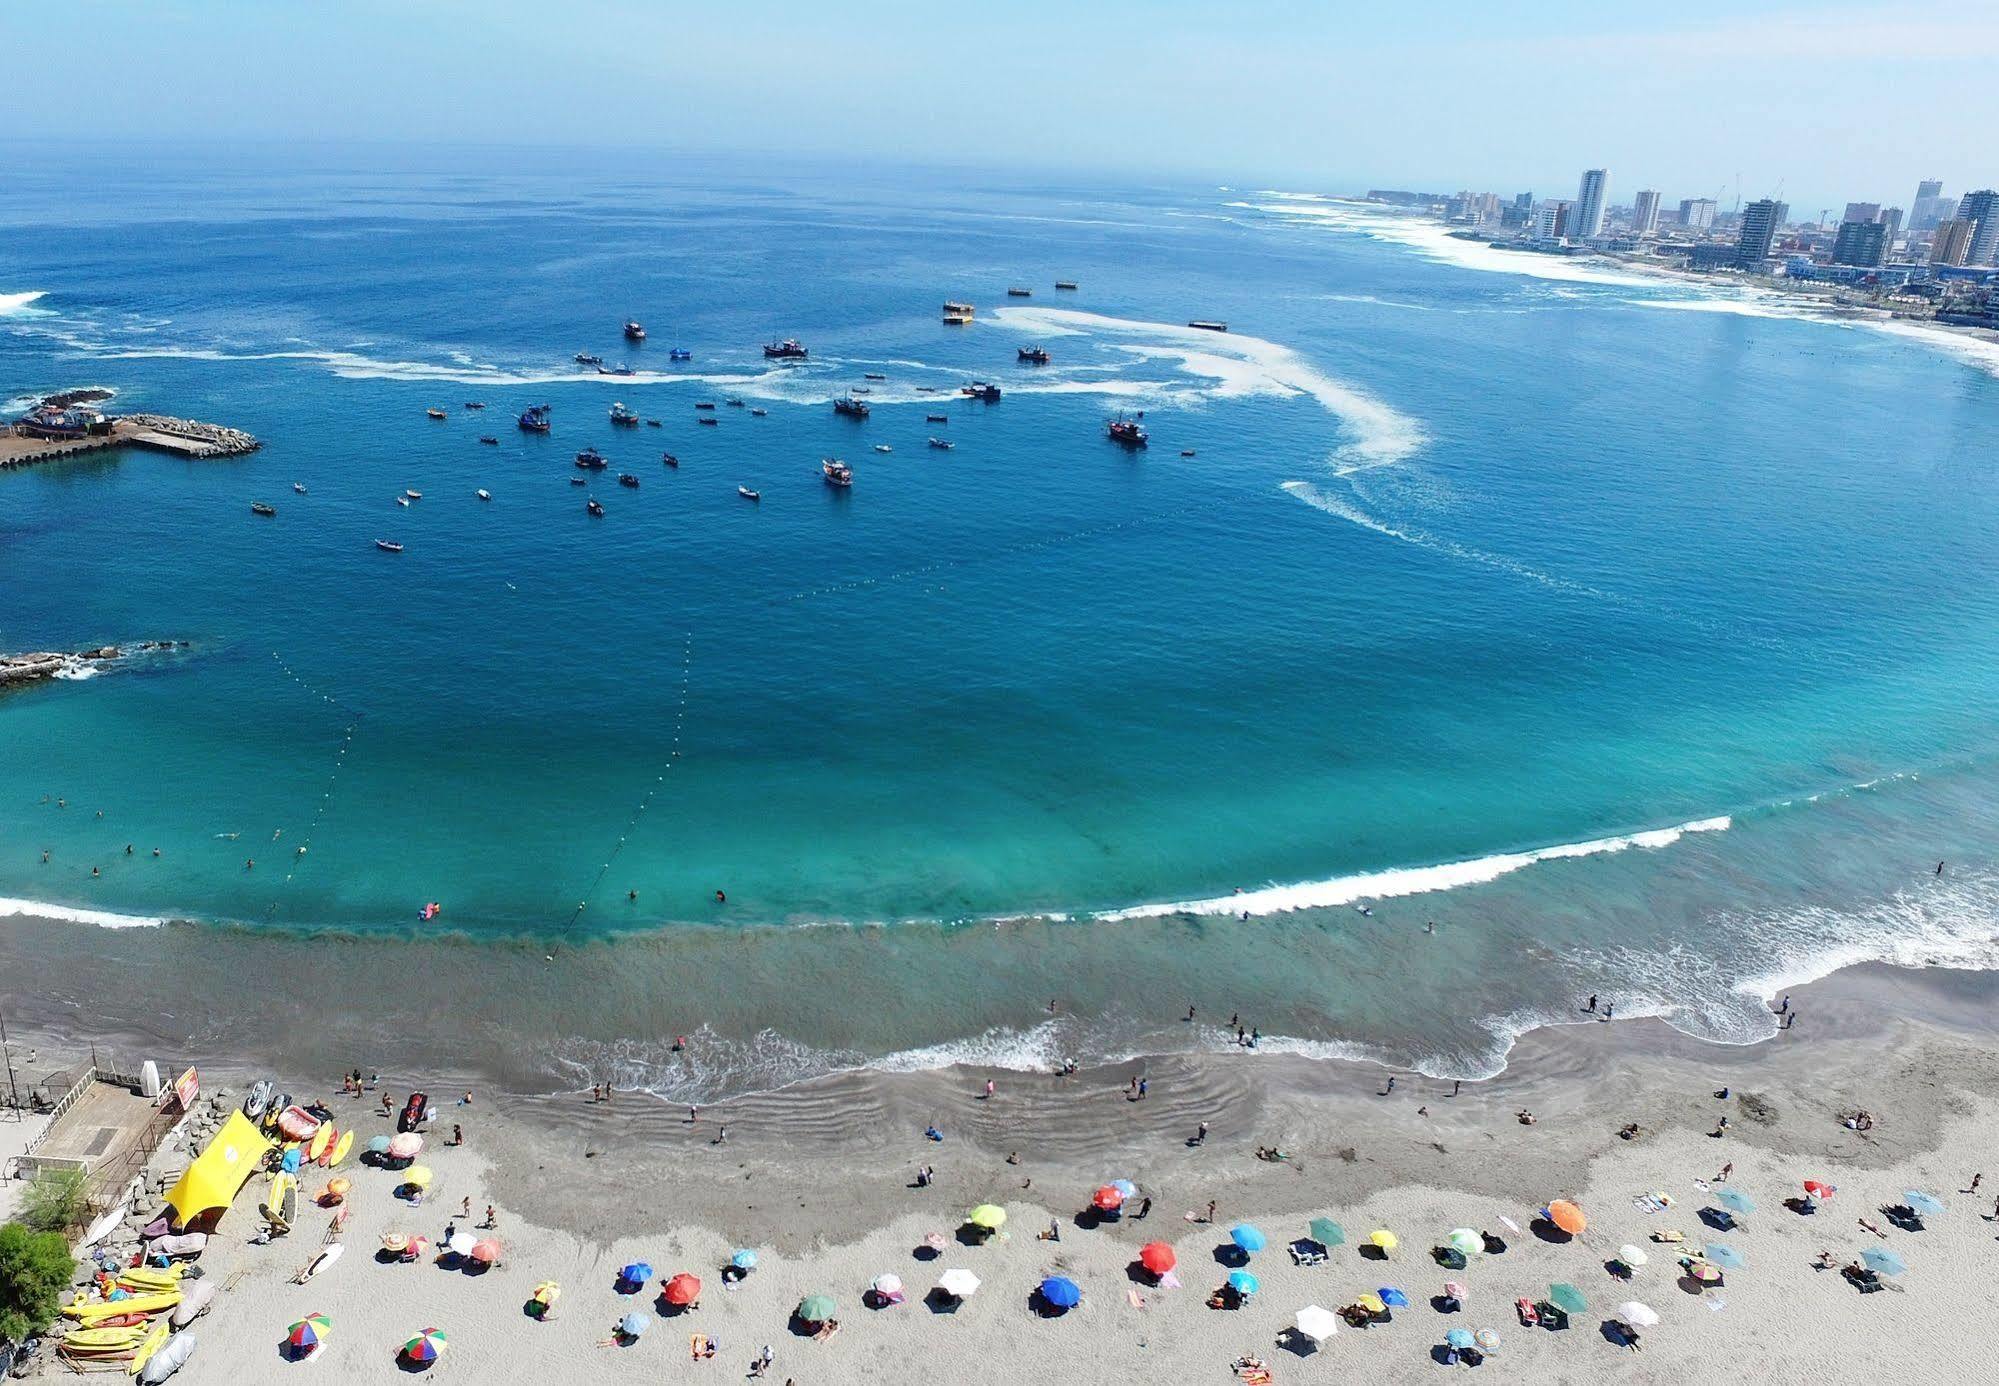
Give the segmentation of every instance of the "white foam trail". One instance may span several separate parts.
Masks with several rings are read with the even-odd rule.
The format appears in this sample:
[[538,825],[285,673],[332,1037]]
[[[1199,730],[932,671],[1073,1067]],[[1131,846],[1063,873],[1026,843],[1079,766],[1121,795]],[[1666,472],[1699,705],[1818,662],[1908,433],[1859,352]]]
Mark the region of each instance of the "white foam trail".
[[28,917],[71,922],[113,929],[120,929],[163,926],[167,921],[163,919],[78,908],[22,899],[0,898],[0,917]]
[[994,311],[996,324],[1032,337],[1086,336],[1110,339],[1111,346],[1142,359],[1172,361],[1180,371],[1216,381],[1213,398],[1308,395],[1339,420],[1354,438],[1334,455],[1360,465],[1385,465],[1409,457],[1427,441],[1420,424],[1365,391],[1324,374],[1293,349],[1252,336],[1113,317],[1083,311],[1032,306],[1003,306]]
[[1265,916],[1305,909],[1344,906],[1361,902],[1445,891],[1487,883],[1540,862],[1616,853],[1635,848],[1655,850],[1672,845],[1688,834],[1726,831],[1733,823],[1728,816],[1717,816],[1656,830],[1424,867],[1392,868],[1318,881],[1268,887],[1211,899],[1135,906],[1094,913],[1090,918],[1113,921],[1180,914]]
[[48,310],[33,310],[32,305],[45,296],[46,291],[28,291],[18,293],[0,294],[0,317],[9,317],[31,311],[44,312]]

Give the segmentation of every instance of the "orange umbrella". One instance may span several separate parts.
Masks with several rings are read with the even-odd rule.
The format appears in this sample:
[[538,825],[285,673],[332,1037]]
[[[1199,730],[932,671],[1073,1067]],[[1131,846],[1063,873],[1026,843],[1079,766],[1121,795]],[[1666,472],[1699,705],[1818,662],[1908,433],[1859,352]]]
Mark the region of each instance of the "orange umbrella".
[[1170,1246],[1162,1242],[1151,1242],[1140,1249],[1139,1258],[1141,1266],[1148,1272],[1156,1276],[1172,1271],[1177,1263],[1176,1254]]
[[668,1304],[676,1306],[687,1306],[698,1301],[702,1287],[699,1278],[687,1273],[679,1273],[672,1277],[664,1287],[663,1296]]
[[1571,1201],[1557,1200],[1547,1206],[1547,1219],[1562,1231],[1572,1236],[1581,1234],[1587,1225],[1587,1221],[1581,1209]]

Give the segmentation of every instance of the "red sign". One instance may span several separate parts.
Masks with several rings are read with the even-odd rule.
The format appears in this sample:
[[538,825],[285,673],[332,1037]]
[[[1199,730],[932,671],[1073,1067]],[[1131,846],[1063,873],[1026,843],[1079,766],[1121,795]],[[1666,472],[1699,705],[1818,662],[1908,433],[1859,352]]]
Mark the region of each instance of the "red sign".
[[174,1082],[175,1095],[183,1111],[191,1110],[199,1094],[199,1082],[197,1070],[191,1067]]

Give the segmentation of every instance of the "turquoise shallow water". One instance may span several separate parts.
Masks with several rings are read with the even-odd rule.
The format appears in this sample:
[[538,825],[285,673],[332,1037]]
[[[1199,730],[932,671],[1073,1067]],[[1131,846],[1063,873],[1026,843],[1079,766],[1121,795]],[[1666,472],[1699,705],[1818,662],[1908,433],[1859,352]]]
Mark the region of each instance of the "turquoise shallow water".
[[[1276,1033],[1480,1065],[1565,989],[1604,975],[1710,1033],[1752,1033],[1751,982],[1863,956],[1968,956],[1986,944],[1999,607],[1999,378],[1960,354],[1668,285],[1489,271],[1377,216],[1304,217],[1283,200],[1196,188],[1107,189],[919,171],[627,166],[463,156],[446,172],[323,157],[283,170],[170,159],[106,172],[90,202],[11,199],[0,257],[0,395],[102,383],[115,403],[248,427],[267,441],[251,459],[198,465],[138,454],[0,475],[0,647],[177,638],[191,649],[0,703],[0,895],[82,909],[300,930],[418,936],[417,905],[438,899],[454,937],[579,948],[621,933],[637,979],[670,977],[688,950],[749,986],[807,969],[832,988],[896,979],[867,1017],[804,1005],[783,1030],[811,1053],[877,1056],[994,1032],[999,1053],[1158,1045],[1138,1015],[1200,988],[1255,1000]],[[889,923],[890,967],[791,929],[804,923]],[[740,997],[668,1023],[744,1045],[768,1020]],[[589,443],[643,484],[594,486],[608,514],[586,517],[569,458]],[[551,1004],[550,1028],[585,1048],[650,1036]],[[1154,446],[1133,457],[1102,436],[1117,409],[1144,409]],[[1030,1000],[1054,989],[1075,1000],[1074,1035],[1038,1032]],[[809,366],[769,369],[756,344],[786,334],[809,342]],[[957,936],[935,925],[1052,914],[1071,921]],[[1388,948],[1368,931],[1432,916],[1445,932]],[[851,386],[875,392],[866,422],[835,418],[829,400]],[[1415,994],[1452,1013],[1417,1028],[1390,998]],[[547,401],[556,431],[529,438],[511,414]],[[610,401],[624,399],[663,427],[612,430]],[[583,350],[642,372],[604,380],[569,360]],[[854,464],[851,494],[821,483],[822,455]],[[979,303],[969,330],[938,323],[946,297]],[[1003,384],[997,406],[954,396],[975,376]],[[648,322],[644,348],[619,341],[625,315]],[[1194,316],[1227,319],[1226,338],[1178,326]],[[1039,370],[1013,360],[1032,341],[1055,355]]]

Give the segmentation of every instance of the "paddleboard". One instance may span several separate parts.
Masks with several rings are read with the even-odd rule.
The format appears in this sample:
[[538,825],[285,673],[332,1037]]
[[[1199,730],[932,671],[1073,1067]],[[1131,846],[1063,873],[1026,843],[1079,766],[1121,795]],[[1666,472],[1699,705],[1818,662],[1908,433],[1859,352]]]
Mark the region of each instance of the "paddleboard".
[[312,1134],[305,1151],[305,1160],[315,1162],[321,1162],[337,1132],[332,1122],[321,1122]]
[[340,1258],[343,1248],[342,1244],[336,1242],[328,1245],[298,1274],[296,1283],[303,1284],[308,1282]]
[[355,1133],[350,1129],[340,1133],[323,1163],[329,1167],[338,1167],[351,1151],[355,1140]]
[[141,1343],[127,1369],[129,1375],[136,1376],[145,1365],[166,1342],[171,1335],[172,1330],[168,1322],[163,1319],[154,1325],[151,1331]]
[[76,1249],[79,1254],[92,1248],[121,1223],[130,1210],[129,1200],[118,1205],[92,1222]]

